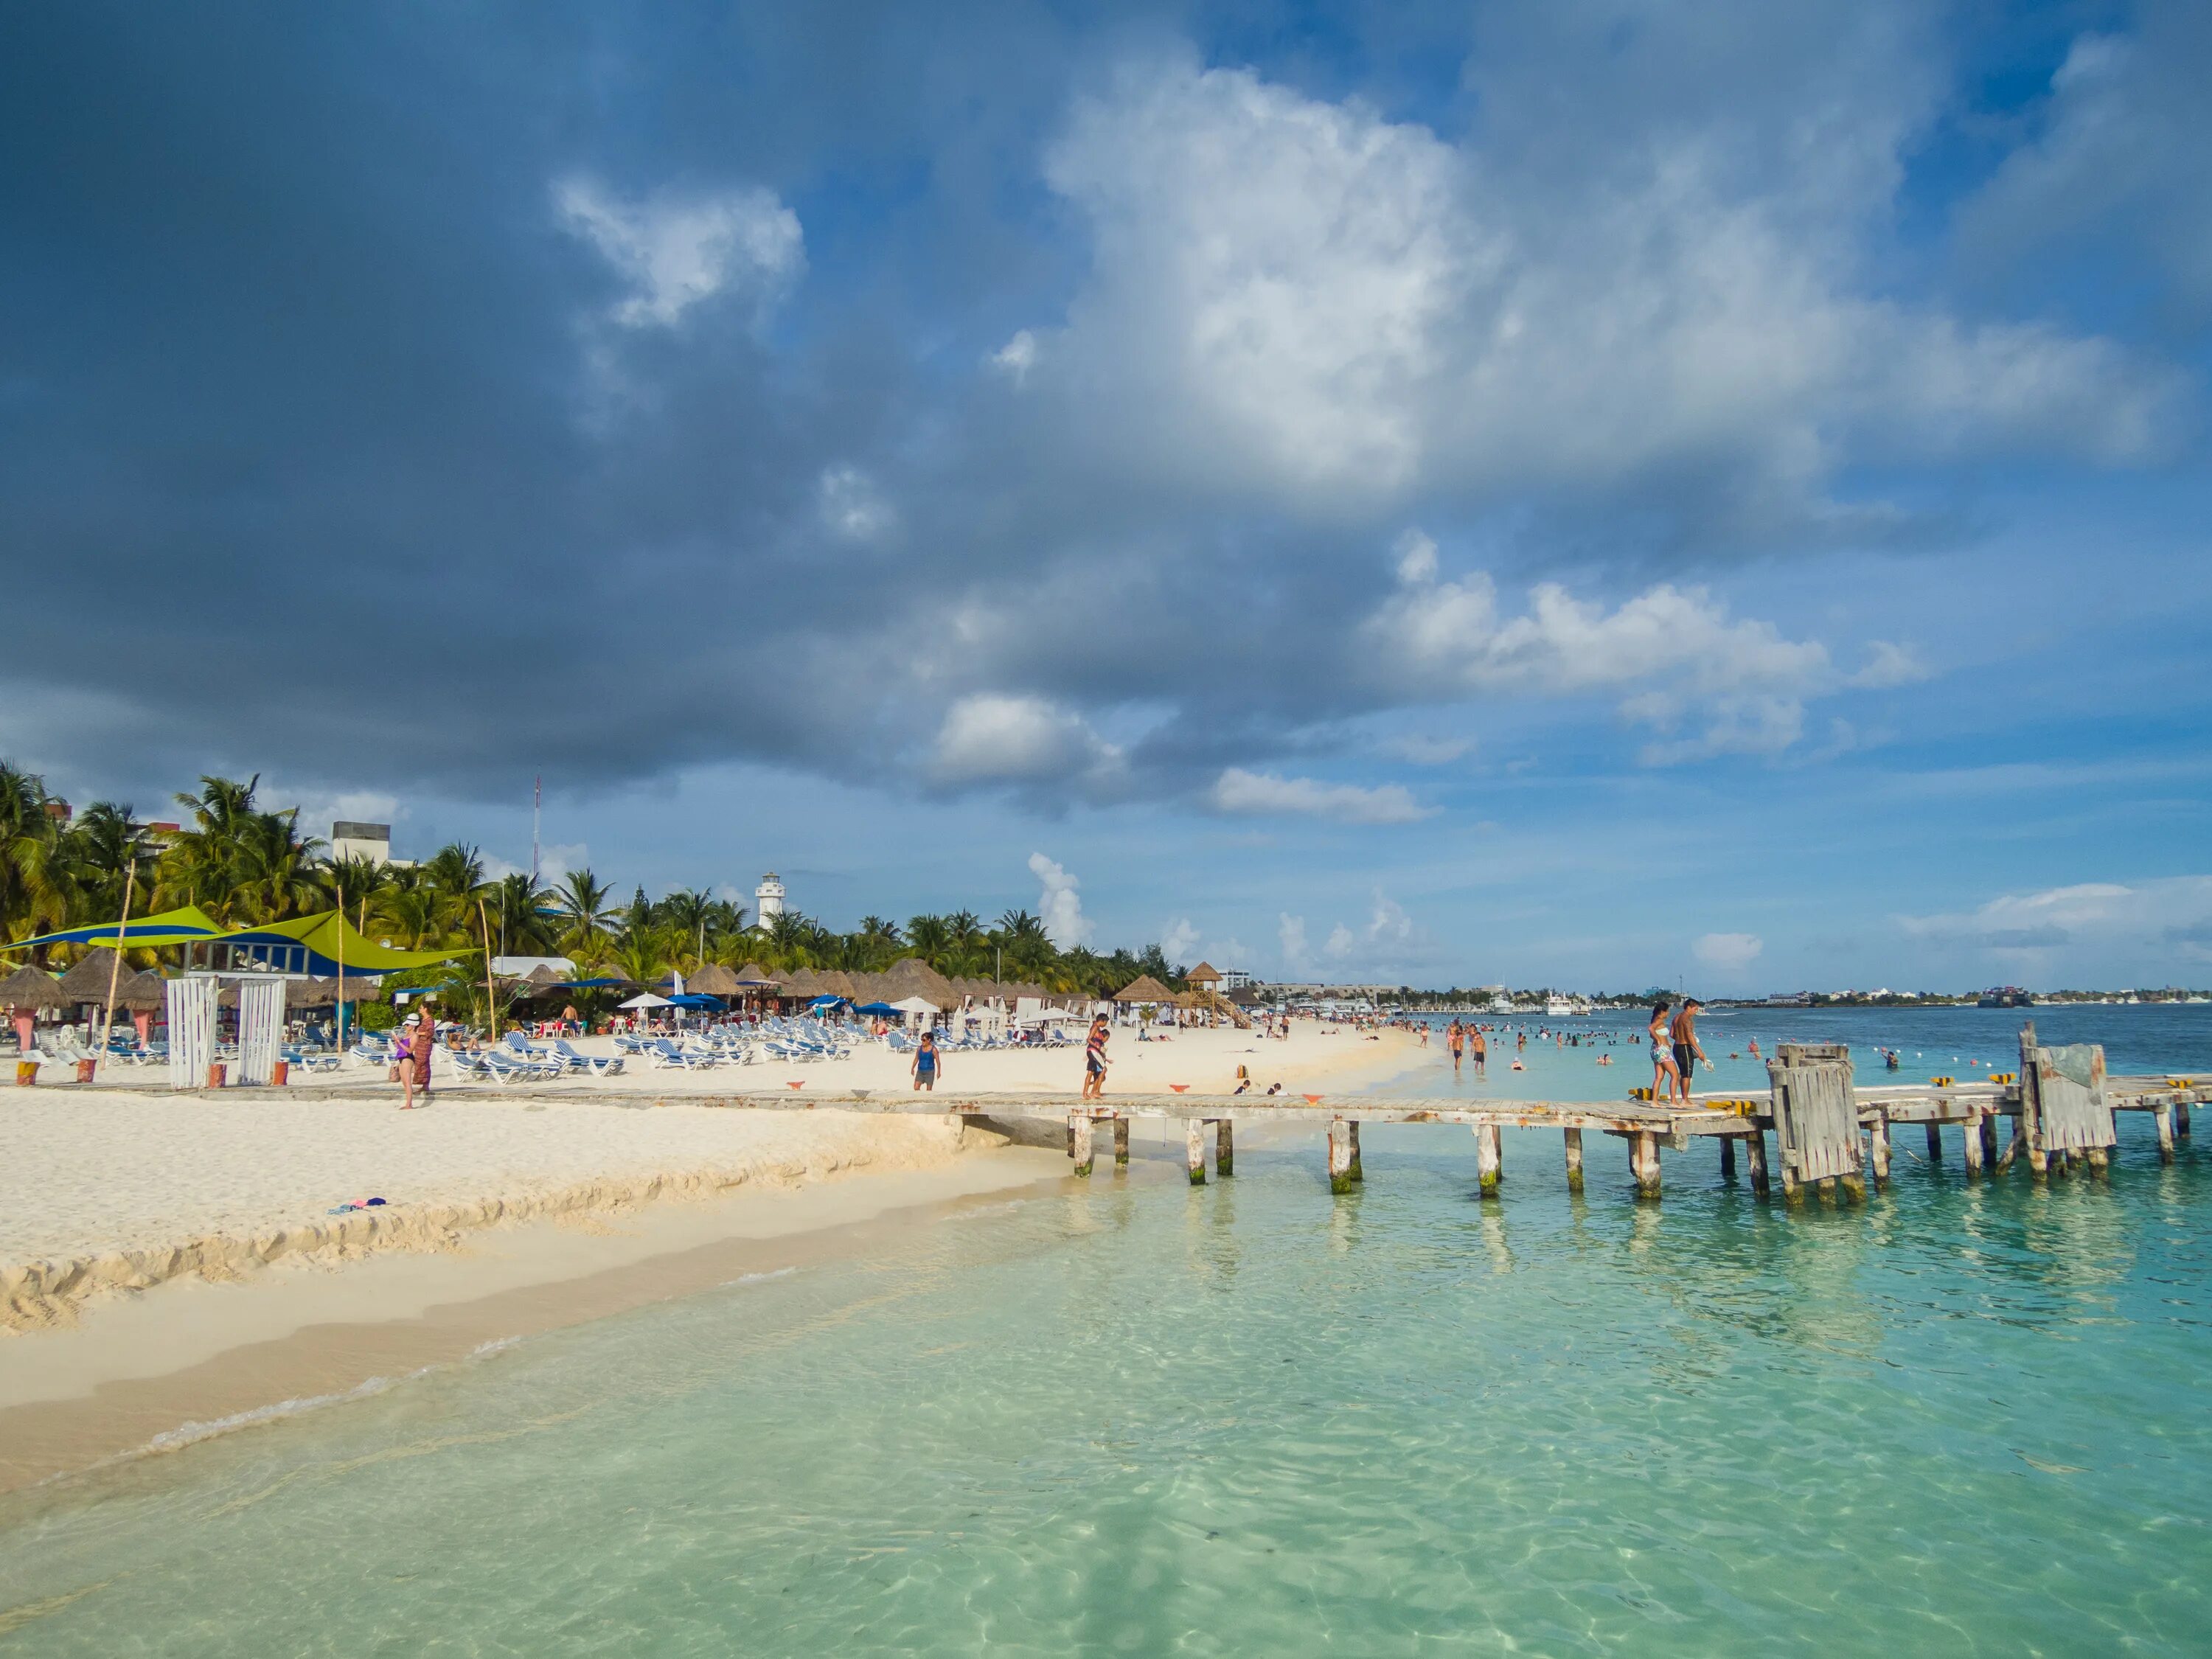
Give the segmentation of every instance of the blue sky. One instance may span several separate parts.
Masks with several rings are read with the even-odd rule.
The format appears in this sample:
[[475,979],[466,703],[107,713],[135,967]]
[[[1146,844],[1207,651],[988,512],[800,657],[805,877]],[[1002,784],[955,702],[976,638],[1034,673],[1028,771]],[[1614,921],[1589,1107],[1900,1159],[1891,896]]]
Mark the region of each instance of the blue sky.
[[829,921],[955,906],[1047,908],[1067,939],[1149,941],[1275,976],[1705,988],[2212,982],[2212,869],[2206,858],[2206,337],[2212,314],[2212,11],[2193,4],[1565,3],[1549,4],[889,8],[59,9],[0,23],[0,507],[13,599],[0,747],[76,799],[125,798],[149,817],[202,771],[259,772],[307,817],[391,817],[403,854],[458,837],[526,863],[532,778],[544,775],[551,859],[648,887],[750,884],[769,866]]

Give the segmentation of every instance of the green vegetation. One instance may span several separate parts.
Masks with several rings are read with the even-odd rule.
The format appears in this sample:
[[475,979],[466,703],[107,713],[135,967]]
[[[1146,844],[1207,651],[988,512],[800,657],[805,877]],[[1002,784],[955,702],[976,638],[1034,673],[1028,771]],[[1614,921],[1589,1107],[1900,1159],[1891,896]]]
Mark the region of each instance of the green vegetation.
[[[441,990],[445,997],[483,997],[481,951],[487,935],[494,955],[560,955],[574,960],[580,973],[649,982],[705,963],[881,972],[898,959],[918,957],[945,975],[1036,982],[1054,992],[1106,995],[1145,973],[1181,989],[1181,975],[1156,943],[1140,951],[1057,950],[1034,914],[1010,909],[988,925],[974,911],[915,915],[902,925],[871,915],[848,933],[795,912],[750,928],[743,908],[712,894],[680,889],[652,899],[639,887],[625,903],[589,869],[569,872],[550,887],[521,872],[489,877],[479,849],[454,842],[414,867],[327,857],[324,842],[300,833],[297,808],[264,809],[258,781],[203,777],[198,793],[175,797],[181,830],[173,836],[151,832],[128,805],[99,801],[65,823],[39,776],[0,761],[0,936],[11,941],[117,919],[135,868],[135,915],[191,903],[231,927],[276,922],[342,906],[363,935],[405,951],[450,947],[477,952],[474,966],[458,965]],[[52,966],[67,958],[68,947],[52,947]]]

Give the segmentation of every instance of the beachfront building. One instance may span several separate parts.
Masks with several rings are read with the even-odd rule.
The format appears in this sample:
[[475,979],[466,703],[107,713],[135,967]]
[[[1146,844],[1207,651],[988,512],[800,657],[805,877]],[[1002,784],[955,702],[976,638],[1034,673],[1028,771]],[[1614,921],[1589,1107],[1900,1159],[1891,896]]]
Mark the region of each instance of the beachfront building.
[[785,912],[786,889],[774,871],[766,873],[755,890],[756,904],[755,912],[757,927],[764,930],[771,927],[775,919]]
[[379,866],[391,864],[391,824],[358,821],[337,821],[333,823],[331,841],[331,856],[334,859],[366,859]]

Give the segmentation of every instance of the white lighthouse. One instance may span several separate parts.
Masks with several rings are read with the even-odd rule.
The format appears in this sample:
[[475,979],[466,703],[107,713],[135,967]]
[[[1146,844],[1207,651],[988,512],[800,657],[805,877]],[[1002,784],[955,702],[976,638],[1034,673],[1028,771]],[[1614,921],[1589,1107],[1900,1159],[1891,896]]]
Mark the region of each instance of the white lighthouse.
[[784,910],[786,890],[775,872],[766,873],[756,890],[756,923],[763,929],[769,928]]

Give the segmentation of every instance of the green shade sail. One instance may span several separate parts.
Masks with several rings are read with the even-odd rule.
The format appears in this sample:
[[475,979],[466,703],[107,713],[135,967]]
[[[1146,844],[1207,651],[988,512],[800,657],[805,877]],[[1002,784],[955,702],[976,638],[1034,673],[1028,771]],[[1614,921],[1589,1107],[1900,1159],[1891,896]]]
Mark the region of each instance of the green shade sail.
[[77,927],[0,945],[0,951],[15,951],[46,945],[68,943],[115,946],[119,941],[132,948],[149,948],[200,942],[222,936],[224,929],[195,906],[190,905],[131,920],[125,929],[113,921]]

